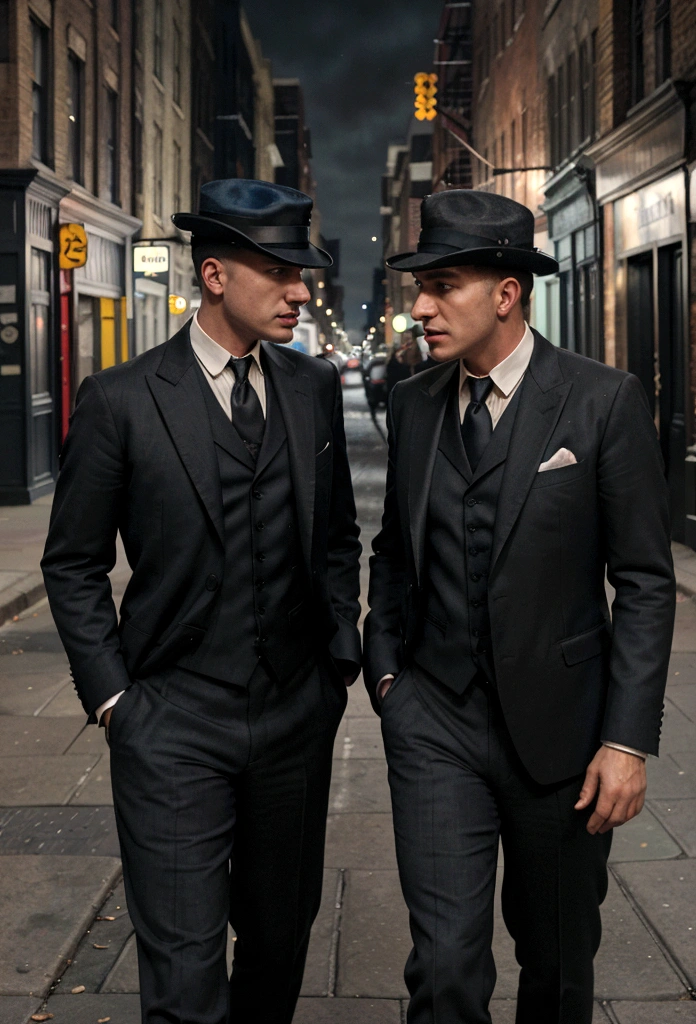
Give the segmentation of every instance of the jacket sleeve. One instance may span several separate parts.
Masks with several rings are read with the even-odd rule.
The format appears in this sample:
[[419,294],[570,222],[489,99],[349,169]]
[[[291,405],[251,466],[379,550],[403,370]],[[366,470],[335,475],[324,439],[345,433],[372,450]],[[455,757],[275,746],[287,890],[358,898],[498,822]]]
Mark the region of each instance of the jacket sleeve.
[[358,675],[362,661],[360,636],[358,626],[360,615],[360,558],[362,550],[346,446],[341,385],[339,375],[334,373],[334,401],[332,431],[334,449],[332,487],[328,531],[328,559],[327,563],[329,592],[339,627],[329,646],[329,651],[344,675]]
[[387,416],[389,448],[385,502],[381,530],[373,541],[373,554],[370,560],[370,578],[368,598],[369,612],[364,627],[365,661],[364,673],[366,686],[374,708],[379,712],[379,706],[376,696],[376,686],[385,674],[397,674],[402,666],[402,644],[401,629],[407,586],[406,560],[396,492],[397,425],[395,421],[394,402],[399,390],[398,383],[390,393]]
[[668,493],[657,435],[642,385],[635,376],[627,376],[617,392],[601,445],[597,469],[600,504],[606,550],[608,581],[617,591],[612,609],[613,629],[608,696],[601,738],[657,755],[675,612],[676,590],[671,553]]
[[69,660],[77,692],[91,721],[96,721],[95,710],[111,697],[125,689],[130,682],[120,650],[117,616],[108,575],[116,563],[116,540],[126,485],[126,470],[124,456],[112,412],[101,384],[95,377],[87,377],[80,387],[70,428],[61,456],[61,471],[58,479],[42,566],[50,607]]

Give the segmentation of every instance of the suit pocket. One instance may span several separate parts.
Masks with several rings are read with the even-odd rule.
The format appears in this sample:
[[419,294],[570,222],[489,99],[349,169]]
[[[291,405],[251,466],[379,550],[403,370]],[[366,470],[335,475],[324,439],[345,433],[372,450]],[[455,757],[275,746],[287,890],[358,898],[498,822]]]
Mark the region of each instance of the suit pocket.
[[585,476],[589,469],[589,463],[586,459],[572,465],[557,468],[541,472],[537,472],[532,488],[536,489],[565,484],[573,482]]
[[566,665],[570,667],[602,654],[611,645],[611,636],[608,625],[604,622],[599,625],[561,641],[561,647]]
[[331,443],[329,440],[324,447],[319,451],[315,457],[315,471],[319,472],[331,463],[333,458],[333,448]]

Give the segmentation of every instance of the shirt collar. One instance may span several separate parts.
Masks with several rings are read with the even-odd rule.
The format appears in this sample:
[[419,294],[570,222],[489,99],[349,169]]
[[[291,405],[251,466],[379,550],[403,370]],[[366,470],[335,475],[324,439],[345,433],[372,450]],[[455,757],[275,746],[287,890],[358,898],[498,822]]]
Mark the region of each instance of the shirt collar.
[[[525,331],[521,340],[514,350],[501,362],[491,370],[489,375],[495,386],[506,399],[514,391],[528,367],[532,356],[534,345],[534,336],[528,324],[525,324]],[[460,389],[465,382],[469,374],[462,359],[460,363]]]
[[[196,312],[190,323],[190,339],[194,353],[211,377],[218,377],[227,366],[231,358],[231,354],[211,338],[200,326],[198,322],[198,313]],[[260,373],[263,374],[260,357],[261,349],[261,341],[259,340],[250,352]]]

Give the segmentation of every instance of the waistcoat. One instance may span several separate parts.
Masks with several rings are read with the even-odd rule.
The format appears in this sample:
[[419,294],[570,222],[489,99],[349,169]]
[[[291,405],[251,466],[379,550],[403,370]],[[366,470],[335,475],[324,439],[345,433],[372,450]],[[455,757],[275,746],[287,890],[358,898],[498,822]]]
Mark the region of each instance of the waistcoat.
[[420,636],[414,647],[414,661],[457,693],[462,694],[479,672],[495,685],[490,621],[488,607],[488,580],[498,499],[522,384],[500,419],[484,452],[475,474],[471,473],[461,436],[459,404],[459,376],[457,372],[453,379],[436,456],[430,490],[426,531],[425,567],[421,608]]
[[223,580],[209,579],[209,586],[220,591],[205,637],[199,648],[179,661],[180,666],[227,683],[246,685],[260,659],[281,682],[293,674],[311,656],[310,601],[298,529],[285,424],[269,375],[265,375],[267,406],[266,429],[256,466],[235,428],[221,408],[201,369],[197,367],[201,389],[205,398],[219,466],[225,537],[225,564]]

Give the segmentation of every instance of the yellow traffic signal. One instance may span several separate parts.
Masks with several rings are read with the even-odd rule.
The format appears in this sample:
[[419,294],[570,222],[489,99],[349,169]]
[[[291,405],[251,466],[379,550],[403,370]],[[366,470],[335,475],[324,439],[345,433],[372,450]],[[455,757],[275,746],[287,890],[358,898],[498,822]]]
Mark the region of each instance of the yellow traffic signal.
[[415,85],[414,91],[415,95],[415,117],[419,120],[434,120],[437,115],[437,88],[438,74],[421,72],[415,75],[414,79]]

